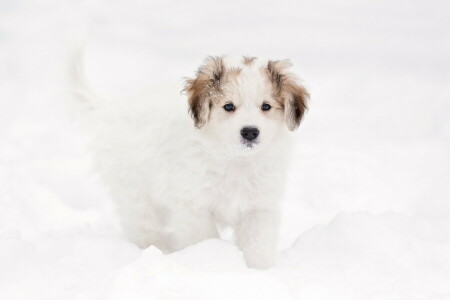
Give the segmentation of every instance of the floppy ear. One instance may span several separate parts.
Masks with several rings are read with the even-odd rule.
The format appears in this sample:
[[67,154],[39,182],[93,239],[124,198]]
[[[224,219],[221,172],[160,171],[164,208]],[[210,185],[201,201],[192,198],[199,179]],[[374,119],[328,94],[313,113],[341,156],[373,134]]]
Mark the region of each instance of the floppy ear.
[[288,129],[291,131],[295,130],[299,126],[303,116],[307,108],[307,102],[309,98],[309,93],[303,86],[298,83],[296,77],[291,73],[285,70],[291,66],[290,62],[286,60],[281,61],[268,61],[267,70],[274,89],[274,96],[283,105],[285,112],[285,119]]
[[299,85],[294,81],[288,84],[286,88],[285,109],[285,117],[287,126],[290,131],[292,131],[299,127],[300,123],[307,108],[307,101],[309,98],[309,94],[303,86]]
[[223,79],[224,71],[222,58],[218,57],[208,57],[205,62],[198,70],[194,79],[187,79],[184,90],[187,92],[189,105],[189,111],[196,127],[200,128],[205,125],[209,118],[210,108],[215,97],[222,95],[221,86],[221,79]]
[[205,124],[208,119],[209,115],[209,102],[206,96],[205,97],[206,82],[197,78],[195,79],[189,79],[186,81],[185,90],[188,95],[189,111],[196,127],[201,128]]

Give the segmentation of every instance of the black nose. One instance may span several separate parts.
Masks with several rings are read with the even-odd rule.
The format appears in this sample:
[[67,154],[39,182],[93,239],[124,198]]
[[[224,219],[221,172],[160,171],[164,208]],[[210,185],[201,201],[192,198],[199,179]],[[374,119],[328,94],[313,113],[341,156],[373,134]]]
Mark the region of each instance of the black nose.
[[259,134],[259,132],[258,128],[254,127],[244,127],[240,132],[242,137],[246,140],[251,141],[257,138]]

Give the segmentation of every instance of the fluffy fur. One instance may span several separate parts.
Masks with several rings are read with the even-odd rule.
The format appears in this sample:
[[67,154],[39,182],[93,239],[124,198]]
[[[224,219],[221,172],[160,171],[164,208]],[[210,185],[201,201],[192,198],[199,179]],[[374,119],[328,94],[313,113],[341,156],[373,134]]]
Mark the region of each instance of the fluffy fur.
[[[286,61],[270,61],[249,57],[209,57],[199,69],[195,77],[186,81],[185,95],[180,96],[178,91],[153,92],[151,98],[112,100],[104,101],[94,96],[85,85],[80,69],[79,59],[75,59],[71,74],[72,85],[75,89],[78,101],[83,107],[89,130],[94,136],[92,144],[96,166],[117,204],[123,226],[130,240],[141,247],[156,246],[167,253],[178,250],[205,239],[219,237],[217,226],[231,226],[234,230],[236,243],[242,251],[249,267],[268,268],[274,264],[279,218],[278,202],[282,198],[291,141],[291,131],[297,128],[305,111],[308,93],[288,70],[290,64]],[[247,126],[259,128],[259,136],[253,141],[244,140],[240,133]],[[224,107],[226,103],[235,105],[235,111],[226,112]],[[260,109],[263,103],[269,104],[272,108],[266,112]],[[189,119],[188,110],[194,121]]]

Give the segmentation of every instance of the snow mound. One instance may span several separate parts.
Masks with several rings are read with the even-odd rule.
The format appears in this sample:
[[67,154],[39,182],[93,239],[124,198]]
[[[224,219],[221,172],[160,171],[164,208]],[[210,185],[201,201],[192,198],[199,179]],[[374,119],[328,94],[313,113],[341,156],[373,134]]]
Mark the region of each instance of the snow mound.
[[292,248],[286,251],[278,268],[289,270],[289,274],[301,282],[306,281],[296,287],[298,294],[313,299],[322,299],[319,295],[329,296],[334,295],[333,299],[438,299],[442,295],[450,295],[450,233],[448,225],[436,223],[417,217],[411,217],[398,213],[386,213],[375,215],[363,212],[355,213],[339,213],[327,226],[319,226],[299,236]]
[[327,224],[316,227],[300,235],[292,246],[279,254],[276,267],[265,272],[246,268],[240,251],[232,243],[221,240],[207,240],[172,254],[164,255],[158,249],[151,247],[143,251],[119,237],[102,234],[95,235],[81,230],[77,233],[61,232],[57,234],[43,235],[25,240],[13,235],[0,239],[0,295],[2,299],[34,299],[239,299],[446,299],[450,293],[450,232],[446,224],[397,213],[372,214],[364,212],[339,214]]
[[209,240],[190,247],[180,252],[165,256],[160,251],[153,247],[146,249],[139,259],[112,274],[90,289],[79,294],[75,299],[141,299],[145,298],[152,299],[239,299],[294,299],[285,285],[269,274],[264,272],[247,269],[244,264],[241,253],[233,246],[226,242],[218,240]]

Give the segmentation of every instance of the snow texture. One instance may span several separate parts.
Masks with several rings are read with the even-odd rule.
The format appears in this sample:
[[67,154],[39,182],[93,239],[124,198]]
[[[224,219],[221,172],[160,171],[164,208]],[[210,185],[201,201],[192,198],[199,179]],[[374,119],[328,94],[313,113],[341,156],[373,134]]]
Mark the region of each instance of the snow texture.
[[[47,1],[3,0],[0,4],[0,299],[353,299],[450,299],[450,9],[447,1],[196,1]],[[87,138],[67,110],[64,89],[64,58],[71,41],[85,39],[88,77],[99,93],[105,96],[129,94],[146,86],[163,86],[172,82],[181,90],[183,76],[190,76],[206,55],[237,54],[263,56],[278,59],[290,58],[312,95],[309,111],[297,134],[297,146],[290,173],[286,197],[282,203],[283,221],[276,267],[267,271],[246,269],[241,254],[229,240],[208,240],[167,256],[154,247],[142,251],[124,239],[110,197],[92,170]]]

